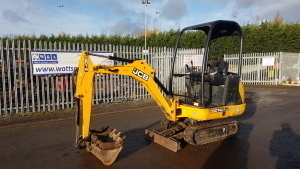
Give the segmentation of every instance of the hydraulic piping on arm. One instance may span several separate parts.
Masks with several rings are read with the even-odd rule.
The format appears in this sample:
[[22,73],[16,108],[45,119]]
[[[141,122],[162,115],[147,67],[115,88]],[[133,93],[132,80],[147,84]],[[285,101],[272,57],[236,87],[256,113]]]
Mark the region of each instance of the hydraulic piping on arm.
[[[155,77],[154,69],[150,66],[143,60],[129,60],[116,57],[107,57],[108,59],[120,61],[129,63],[122,66],[100,65],[94,65],[89,56],[95,54],[90,54],[86,51],[83,51],[81,54],[78,66],[76,78],[76,88],[75,97],[77,98],[78,106],[78,113],[76,117],[77,131],[77,147],[86,147],[102,161],[107,161],[103,156],[101,150],[103,149],[100,147],[96,147],[92,139],[95,134],[93,130],[90,130],[91,117],[93,96],[94,80],[94,74],[111,74],[124,75],[129,76],[138,81],[144,86],[158,105],[161,106],[164,111],[166,118],[171,121],[177,121],[176,110],[178,106],[178,100],[168,96],[169,100],[162,94],[158,85],[160,83]],[[111,152],[116,156],[114,156],[116,159],[118,153],[115,152],[115,150],[121,147],[123,142],[125,138],[119,138],[120,134],[115,136],[118,141]],[[96,139],[103,144],[107,141],[99,137]],[[104,129],[101,129],[100,133],[107,132],[108,128]],[[103,58],[107,56],[102,56],[96,55]],[[112,135],[109,132],[104,134]],[[107,162],[110,163],[111,161]]]

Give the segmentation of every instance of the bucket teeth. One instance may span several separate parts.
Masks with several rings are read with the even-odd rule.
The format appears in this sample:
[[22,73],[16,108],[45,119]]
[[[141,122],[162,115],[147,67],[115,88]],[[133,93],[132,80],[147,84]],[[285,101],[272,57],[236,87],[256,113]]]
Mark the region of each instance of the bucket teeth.
[[111,165],[116,159],[123,147],[122,145],[126,137],[126,136],[121,137],[121,132],[117,133],[117,129],[107,129],[110,127],[103,127],[103,125],[100,129],[96,130],[92,130],[90,131],[90,135],[88,141],[85,142],[86,148],[89,152],[93,153],[98,159],[102,161],[104,165]]

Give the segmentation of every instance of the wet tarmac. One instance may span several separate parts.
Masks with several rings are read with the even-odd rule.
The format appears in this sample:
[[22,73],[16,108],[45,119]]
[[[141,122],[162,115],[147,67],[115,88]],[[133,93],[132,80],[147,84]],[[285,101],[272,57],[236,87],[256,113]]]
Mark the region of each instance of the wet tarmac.
[[247,86],[247,111],[241,116],[232,118],[240,122],[240,131],[236,137],[225,140],[212,143],[198,147],[187,145],[183,149],[176,153],[149,141],[144,138],[144,129],[155,128],[164,117],[161,111],[157,106],[140,109],[143,107],[138,107],[134,110],[104,114],[93,116],[92,123],[93,128],[97,128],[103,125],[109,124],[111,128],[116,128],[124,133],[127,137],[124,144],[124,148],[114,164],[110,166],[104,166],[97,158],[83,150],[76,149],[73,145],[75,141],[75,125],[73,119],[31,124],[17,127],[8,127],[0,129],[0,164],[1,168],[10,169],[40,169],[56,168],[71,169],[91,169],[95,168],[120,169],[184,169],[247,169],[295,169],[300,168],[300,87],[276,86]]

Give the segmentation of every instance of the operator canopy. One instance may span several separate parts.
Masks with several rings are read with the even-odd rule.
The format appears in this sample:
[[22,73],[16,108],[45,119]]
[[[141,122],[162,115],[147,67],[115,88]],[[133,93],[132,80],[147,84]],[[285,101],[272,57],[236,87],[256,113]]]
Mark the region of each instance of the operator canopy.
[[241,27],[235,21],[217,20],[218,21],[209,22],[201,24],[190,26],[185,28],[181,30],[181,34],[186,31],[189,30],[203,30],[206,34],[207,36],[211,35],[211,40],[226,36],[241,36],[242,34]]

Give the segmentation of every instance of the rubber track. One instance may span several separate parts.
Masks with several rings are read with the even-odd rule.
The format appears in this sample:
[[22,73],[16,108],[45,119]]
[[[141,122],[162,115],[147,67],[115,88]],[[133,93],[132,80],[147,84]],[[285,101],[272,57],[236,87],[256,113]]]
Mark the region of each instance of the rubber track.
[[[232,137],[236,135],[238,131],[238,125],[237,121],[236,121],[228,119],[224,120],[220,120],[205,122],[198,124],[193,125],[189,125],[184,131],[184,140],[190,144],[193,145],[201,145],[206,144],[217,141],[222,140],[227,138]],[[207,129],[212,129],[210,128],[227,125],[230,124],[236,124],[236,130],[232,133],[226,134],[219,136],[214,137],[216,138],[208,137],[208,139],[202,140],[201,141],[196,143],[194,139],[194,135],[196,132],[197,131],[201,130],[205,131]],[[206,131],[205,133],[207,133]]]

